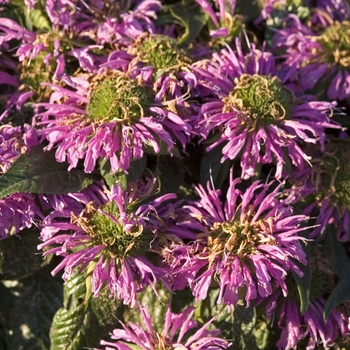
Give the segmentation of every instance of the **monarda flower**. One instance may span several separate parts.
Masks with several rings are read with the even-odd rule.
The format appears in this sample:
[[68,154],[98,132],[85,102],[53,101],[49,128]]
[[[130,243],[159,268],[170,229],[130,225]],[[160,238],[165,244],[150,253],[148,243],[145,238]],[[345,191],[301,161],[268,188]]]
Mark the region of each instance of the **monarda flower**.
[[[116,297],[132,307],[136,306],[136,294],[149,285],[154,289],[157,281],[161,281],[168,287],[168,271],[166,266],[156,266],[152,261],[157,261],[157,257],[160,243],[157,235],[163,223],[158,216],[157,209],[163,202],[175,197],[171,194],[165,195],[148,204],[141,205],[134,213],[132,209],[128,193],[123,191],[118,183],[106,196],[97,188],[83,190],[83,194],[70,194],[70,198],[76,199],[74,204],[66,208],[64,204],[70,202],[60,200],[60,205],[56,205],[55,215],[49,215],[44,221],[41,236],[44,242],[38,246],[38,249],[45,249],[44,256],[54,253],[63,257],[62,262],[51,272],[54,276],[60,269],[64,269],[63,279],[69,279],[73,269],[78,268],[80,272],[85,270],[91,280],[93,296],[97,297],[103,287],[107,286],[110,292],[110,297]],[[80,205],[84,207],[80,212],[76,210]],[[90,201],[90,197],[96,200]]]
[[350,168],[349,161],[350,153],[348,139],[338,139],[338,142],[334,142],[327,144],[325,152],[319,152],[317,157],[315,156],[312,162],[312,168],[305,171],[296,176],[297,182],[303,183],[301,190],[306,200],[307,206],[304,212],[311,216],[316,218],[316,224],[315,229],[311,232],[310,237],[315,238],[318,236],[324,236],[326,230],[329,225],[334,225],[336,229],[338,239],[347,242],[350,238]]
[[191,72],[189,68],[193,62],[196,55],[193,48],[180,44],[176,38],[169,35],[144,33],[137,38],[127,51],[131,58],[130,67],[142,76],[149,84],[153,84],[157,92],[156,100],[160,101],[166,96],[168,96],[184,105],[184,101],[190,97],[190,89],[197,84],[197,80],[196,75]]
[[261,11],[259,16],[252,22],[256,25],[260,25],[262,21],[266,21],[267,26],[275,27],[280,27],[283,20],[288,14],[292,14],[298,17],[301,21],[306,21],[310,18],[312,10],[314,6],[317,1],[301,0],[258,0],[257,4]]
[[321,344],[322,349],[329,349],[336,344],[349,343],[350,328],[349,327],[349,314],[342,312],[340,307],[332,311],[324,322],[324,311],[326,300],[322,297],[318,297],[311,301],[306,311],[302,316],[297,300],[289,297],[286,298],[281,298],[278,304],[278,316],[276,313],[274,316],[281,331],[280,337],[276,344],[276,349],[281,350],[286,350],[303,348],[308,350],[319,349]]
[[[302,24],[297,17],[290,18],[286,25],[287,26],[278,32],[274,38],[274,48],[288,53],[283,55],[286,57],[285,65],[288,66],[294,65],[297,70],[296,75],[297,82],[303,90],[312,90],[318,93],[325,92],[329,99],[345,100],[350,94],[350,66],[348,54],[350,47],[350,42],[349,38],[350,32],[350,11],[348,17],[342,21],[333,20],[331,17],[325,14],[323,16],[324,22],[322,25],[312,26],[311,29]],[[323,12],[318,12],[320,18]]]
[[[33,225],[35,221],[39,220],[42,216],[41,212],[37,205],[33,194],[25,193],[15,193],[0,199],[0,240],[6,238],[10,235],[15,235],[25,228],[29,228]],[[29,152],[33,146],[38,143],[35,130],[27,125],[23,127],[6,124],[0,126],[0,176],[4,174],[11,166],[16,159],[22,154]]]
[[191,129],[190,125],[176,112],[176,103],[168,101],[171,106],[167,107],[167,102],[156,102],[153,87],[145,84],[136,77],[132,78],[128,74],[117,71],[108,70],[89,79],[83,76],[64,79],[68,87],[52,85],[52,89],[57,91],[52,94],[50,103],[41,103],[36,106],[45,107],[46,111],[38,115],[38,124],[45,126],[38,132],[50,142],[46,149],[56,148],[56,159],[60,162],[68,161],[70,169],[76,167],[79,159],[84,159],[85,171],[89,173],[93,171],[98,160],[106,157],[110,162],[113,174],[119,170],[127,172],[132,159],[142,158],[145,151],[162,152],[172,154],[178,140],[184,149],[188,141]]
[[237,41],[237,54],[229,48],[222,50],[220,54],[214,54],[212,61],[199,62],[194,69],[199,73],[202,84],[212,90],[212,98],[202,105],[197,125],[199,135],[207,142],[214,140],[205,150],[209,151],[220,145],[223,145],[221,162],[240,158],[241,176],[246,179],[254,175],[258,164],[276,164],[275,178],[281,178],[286,165],[291,163],[298,168],[303,168],[310,159],[301,148],[302,144],[314,144],[319,142],[323,148],[325,137],[325,127],[333,127],[328,117],[332,109],[332,104],[328,102],[318,102],[311,96],[299,96],[292,85],[287,83],[289,72],[276,72],[275,59],[270,53],[258,51],[253,47],[248,55],[243,55]]
[[220,291],[218,299],[218,304],[234,305],[244,299],[247,305],[259,296],[264,298],[274,293],[276,289],[281,289],[285,296],[288,292],[285,280],[289,271],[295,271],[300,277],[302,273],[296,263],[306,264],[306,256],[301,245],[302,238],[297,234],[307,228],[300,226],[309,218],[304,215],[293,215],[293,210],[281,198],[281,184],[277,186],[255,182],[243,192],[236,187],[242,180],[232,178],[223,203],[220,199],[223,195],[220,190],[211,189],[209,185],[206,192],[200,185],[197,189],[200,199],[192,205],[186,207],[193,222],[192,226],[198,232],[196,240],[184,246],[176,246],[171,253],[164,254],[167,261],[173,266],[175,277],[173,289],[182,289],[188,284],[196,300],[206,299],[208,292],[208,288],[217,284]]
[[197,84],[197,78],[190,68],[191,64],[198,59],[210,56],[208,47],[200,44],[182,44],[177,35],[175,26],[164,27],[154,28],[150,27],[148,31],[130,33],[130,43],[125,47],[120,46],[118,50],[112,52],[103,66],[110,69],[120,69],[124,70],[127,68],[132,76],[140,75],[147,84],[152,85],[156,93],[155,100],[159,102],[165,98],[175,100],[178,104],[184,107],[188,105],[185,101],[192,97],[194,93],[193,89]]
[[210,331],[207,329],[213,320],[210,321],[198,328],[198,323],[192,319],[194,312],[194,307],[189,307],[179,314],[172,313],[168,306],[164,322],[164,330],[159,334],[152,326],[151,318],[146,307],[140,306],[141,317],[143,321],[143,325],[131,323],[127,325],[121,322],[123,329],[115,329],[111,334],[112,341],[108,341],[102,340],[99,344],[103,345],[105,350],[111,350],[115,349],[122,350],[131,350],[137,348],[144,350],[167,349],[200,350],[209,349],[213,350],[226,349],[231,345],[225,340],[218,337],[220,330]]
[[286,298],[279,292],[265,300],[268,319],[276,323],[281,330],[280,337],[275,347],[280,350],[299,349],[305,349],[309,350],[318,349],[331,349],[335,344],[342,348],[348,348],[350,341],[350,312],[349,303],[345,301],[331,311],[325,321],[324,312],[327,300],[325,296],[329,296],[334,290],[339,277],[335,275],[331,267],[332,263],[329,258],[333,255],[321,251],[317,246],[312,246],[311,251],[309,264],[312,276],[310,284],[309,295],[310,301],[304,313],[300,313],[300,302],[299,295],[295,281],[291,278],[287,282],[290,292]]

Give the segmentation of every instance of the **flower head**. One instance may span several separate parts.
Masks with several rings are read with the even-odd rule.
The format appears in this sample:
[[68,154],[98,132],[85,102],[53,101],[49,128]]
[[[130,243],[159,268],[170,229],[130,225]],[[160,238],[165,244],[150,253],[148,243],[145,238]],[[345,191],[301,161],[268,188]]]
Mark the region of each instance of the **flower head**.
[[[23,229],[31,227],[35,221],[43,216],[35,201],[35,195],[28,193],[14,193],[4,198],[0,199],[0,239],[6,238],[10,235],[16,234]],[[37,136],[33,128],[28,125],[22,127],[9,124],[0,125],[0,176],[4,174],[10,168],[13,163],[20,155],[28,152],[38,143]]]
[[296,182],[303,184],[300,189],[300,195],[306,198],[307,205],[304,212],[316,218],[316,224],[315,229],[311,232],[310,237],[323,236],[329,224],[335,225],[338,239],[342,241],[349,241],[350,237],[350,179],[349,154],[348,141],[343,139],[338,139],[338,142],[333,142],[326,145],[325,152],[320,152],[316,153],[312,161],[313,167],[302,172],[296,174]]
[[[135,199],[135,195],[129,196],[118,183],[106,196],[98,187],[88,188],[81,194],[71,194],[68,199],[60,200],[61,205],[45,219],[41,237],[44,242],[38,246],[39,250],[45,248],[44,255],[55,253],[57,255],[64,256],[62,261],[52,272],[53,276],[64,267],[63,279],[69,278],[73,269],[77,268],[81,271],[86,270],[92,272],[92,291],[94,296],[98,296],[101,289],[107,284],[110,291],[110,296],[119,298],[132,307],[136,306],[136,294],[146,286],[151,285],[154,290],[158,279],[168,286],[168,272],[166,267],[156,265],[152,262],[161,248],[157,246],[161,244],[158,238],[158,231],[163,226],[157,214],[157,208],[163,201],[174,198],[171,194],[163,196],[151,203],[140,206],[134,213],[130,206]],[[152,260],[148,260],[147,256],[153,256]],[[72,198],[76,199],[70,204]]]
[[335,344],[347,348],[350,340],[350,312],[349,303],[345,301],[332,310],[325,320],[324,315],[327,300],[326,296],[330,295],[334,289],[338,278],[330,267],[331,266],[330,255],[314,245],[311,251],[309,265],[311,273],[311,278],[309,290],[309,302],[305,311],[301,314],[300,307],[299,294],[295,283],[291,277],[288,282],[290,293],[287,297],[282,297],[280,291],[266,300],[265,299],[268,319],[276,322],[281,331],[280,337],[276,344],[278,349],[297,349],[301,348],[309,350],[318,349],[321,345],[323,349],[329,349]]
[[47,109],[39,115],[39,124],[46,126],[40,132],[49,142],[47,150],[57,146],[56,159],[60,162],[67,160],[70,165],[69,169],[76,167],[79,159],[84,159],[85,171],[92,172],[98,160],[104,158],[108,158],[113,173],[119,170],[127,172],[132,159],[142,158],[146,149],[158,153],[162,151],[172,153],[178,140],[184,148],[189,138],[191,127],[176,111],[176,102],[173,109],[167,108],[167,104],[155,101],[155,94],[151,86],[120,71],[108,71],[95,75],[89,79],[84,76],[78,77],[66,78],[67,89],[53,84],[52,89],[56,90],[51,97],[52,103],[42,103],[37,105]]
[[302,149],[300,145],[320,142],[322,148],[325,140],[325,128],[334,126],[329,121],[328,116],[332,109],[332,104],[328,102],[318,102],[310,96],[299,96],[292,84],[286,83],[290,72],[276,72],[275,59],[270,53],[260,51],[253,48],[248,55],[243,55],[240,47],[237,42],[237,54],[228,48],[213,56],[213,62],[199,62],[197,71],[202,76],[201,83],[212,90],[213,97],[207,102],[203,104],[198,122],[198,131],[204,140],[213,135],[214,142],[206,148],[208,152],[219,145],[223,146],[221,163],[228,159],[234,160],[239,157],[242,170],[242,178],[248,178],[254,175],[257,164],[276,164],[276,177],[281,178],[285,166],[290,163],[299,168],[303,168],[309,159]]
[[[136,324],[130,322],[128,326],[120,322],[124,329],[115,329],[111,334],[112,341],[101,340],[101,345],[105,345],[107,350],[117,349],[122,350],[129,350],[133,349],[135,345],[142,350],[153,350],[157,349],[161,350],[179,348],[189,350],[200,350],[209,349],[213,350],[226,349],[230,344],[225,340],[218,337],[219,330],[212,331],[206,330],[213,320],[211,320],[202,326],[192,335],[188,335],[188,331],[197,327],[197,322],[192,319],[194,312],[194,307],[189,307],[179,314],[172,313],[169,306],[167,310],[165,318],[164,329],[162,333],[158,333],[153,329],[150,316],[147,311],[146,307],[140,306],[140,310],[144,325]],[[130,347],[127,343],[131,343]]]
[[274,39],[274,49],[279,51],[283,49],[282,53],[285,58],[285,67],[294,66],[296,70],[295,74],[295,78],[300,86],[304,90],[309,90],[313,89],[318,93],[326,93],[329,99],[343,100],[350,95],[350,86],[349,82],[350,76],[350,66],[349,59],[347,54],[350,48],[349,34],[350,32],[350,10],[343,20],[335,20],[333,16],[337,11],[327,14],[321,11],[318,12],[318,18],[323,19],[318,25],[313,24],[310,28],[300,22],[298,18],[294,16],[288,17],[284,28],[276,32]]
[[181,289],[188,283],[191,290],[197,300],[206,298],[209,286],[216,280],[220,289],[218,302],[229,306],[236,304],[244,298],[247,304],[259,296],[266,297],[272,294],[275,290],[280,288],[286,296],[288,292],[285,279],[289,271],[294,271],[298,274],[303,275],[296,263],[306,264],[306,256],[300,243],[304,239],[297,234],[304,230],[300,225],[308,219],[305,215],[293,215],[292,208],[285,204],[283,200],[279,199],[281,184],[273,189],[272,183],[264,184],[257,182],[248,187],[244,193],[236,187],[241,181],[231,179],[225,202],[220,201],[221,191],[212,189],[208,186],[207,192],[200,185],[197,189],[200,199],[188,208],[189,214],[197,225],[198,234],[196,240],[184,246],[175,247],[171,255],[165,256],[174,269],[174,273],[177,278],[174,283],[174,289]]

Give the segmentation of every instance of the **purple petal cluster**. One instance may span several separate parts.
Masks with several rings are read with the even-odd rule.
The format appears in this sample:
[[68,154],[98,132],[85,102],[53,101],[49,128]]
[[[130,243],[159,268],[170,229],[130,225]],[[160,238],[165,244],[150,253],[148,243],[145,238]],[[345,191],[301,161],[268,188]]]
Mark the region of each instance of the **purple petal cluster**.
[[284,296],[288,294],[285,279],[289,271],[293,271],[302,277],[302,273],[296,262],[307,264],[306,257],[301,245],[303,238],[297,234],[306,229],[300,225],[308,219],[305,215],[294,215],[291,207],[279,199],[281,185],[273,187],[273,183],[265,184],[258,181],[249,186],[243,194],[237,187],[241,180],[231,178],[224,203],[220,199],[222,194],[220,190],[213,189],[208,185],[207,191],[200,186],[196,188],[201,199],[187,207],[189,215],[196,224],[198,232],[196,240],[185,245],[176,247],[167,259],[171,261],[175,276],[174,289],[182,289],[187,281],[196,300],[206,299],[209,288],[215,280],[220,290],[218,302],[229,306],[237,304],[243,298],[247,305],[259,296],[266,297],[274,293],[276,288],[282,289]]
[[[46,0],[0,1],[0,196],[0,240],[13,235],[20,237],[33,225],[41,240],[38,248],[46,258],[52,254],[53,275],[61,273],[66,284],[65,295],[77,272],[86,278],[86,297],[81,305],[79,297],[69,307],[65,300],[59,312],[75,315],[74,307],[84,317],[102,301],[113,305],[117,298],[124,304],[117,311],[121,327],[110,332],[110,340],[99,343],[106,349],[128,350],[138,348],[149,350],[249,348],[253,344],[262,349],[347,349],[350,342],[350,310],[347,299],[350,225],[349,111],[350,107],[350,7],[347,0],[263,0],[249,2],[229,0],[164,1],[154,0]],[[164,311],[164,329],[160,330],[144,304],[149,296],[160,300],[159,312]],[[50,167],[62,169],[50,178]],[[46,165],[36,158],[43,151]],[[105,328],[100,312],[95,319]],[[54,344],[57,333],[53,330],[50,335]],[[39,163],[28,167],[28,159]],[[95,339],[85,346],[96,346]]]
[[[146,307],[140,305],[139,307],[144,325],[136,324],[130,322],[128,326],[120,322],[124,329],[115,329],[111,334],[112,341],[101,340],[101,345],[107,346],[103,349],[108,350],[118,349],[121,350],[131,350],[135,345],[141,349],[146,350],[153,350],[162,348],[177,348],[193,350],[213,349],[211,350],[227,349],[230,344],[225,340],[218,337],[220,330],[210,331],[206,328],[212,323],[213,319],[203,325],[190,336],[188,332],[197,327],[198,323],[192,319],[194,314],[194,307],[189,307],[179,314],[172,313],[169,306],[165,316],[164,325],[164,329],[161,334],[155,331],[152,325],[152,321]],[[128,343],[131,343],[129,347]]]
[[[37,115],[37,124],[44,126],[39,135],[46,139],[50,142],[46,149],[56,148],[56,159],[60,162],[67,161],[70,165],[69,169],[75,168],[80,159],[84,160],[85,171],[89,173],[93,171],[98,160],[104,158],[109,160],[113,172],[120,170],[127,172],[132,159],[142,158],[146,147],[156,153],[164,152],[173,153],[177,140],[184,148],[188,141],[191,131],[191,125],[174,110],[167,108],[166,104],[156,102],[152,88],[125,73],[118,71],[106,71],[95,76],[93,81],[83,76],[74,78],[66,77],[64,80],[68,86],[63,87],[56,85],[51,86],[54,92],[49,103],[41,103],[36,107],[44,107],[45,111]],[[121,95],[115,97],[118,90]]]
[[205,140],[211,137],[215,140],[205,150],[210,151],[218,146],[222,146],[222,162],[228,159],[233,160],[239,157],[242,170],[242,178],[248,179],[254,175],[257,164],[276,164],[276,178],[282,178],[285,165],[290,162],[299,169],[303,169],[310,158],[301,147],[301,144],[314,144],[319,143],[323,149],[325,137],[325,128],[336,127],[329,118],[333,108],[332,102],[321,102],[310,96],[299,96],[291,84],[287,83],[291,73],[284,70],[283,75],[277,71],[275,57],[268,52],[258,50],[253,47],[246,56],[237,41],[236,52],[229,48],[224,49],[219,53],[213,55],[213,60],[209,62],[205,61],[197,63],[195,69],[201,77],[201,84],[212,90],[212,95],[202,106],[197,124],[198,134]]
[[[158,217],[157,208],[162,202],[172,198],[171,194],[160,197],[152,203],[140,206],[135,212],[130,212],[128,206],[132,204],[127,193],[118,185],[105,195],[106,189],[95,187],[86,189],[82,195],[76,194],[69,197],[75,199],[76,212],[71,212],[72,204],[64,199],[59,201],[61,205],[54,204],[57,208],[44,221],[45,225],[42,229],[41,236],[43,243],[39,245],[37,249],[44,249],[44,256],[53,253],[63,257],[62,262],[52,271],[53,275],[64,268],[63,279],[68,279],[75,268],[81,271],[86,269],[92,272],[92,293],[96,298],[105,285],[109,289],[111,297],[116,297],[132,307],[136,305],[136,294],[150,284],[155,291],[155,285],[158,280],[168,286],[168,271],[166,267],[156,266],[144,256],[145,251],[157,253],[157,234],[161,227],[161,223]],[[49,199],[53,204],[57,202],[57,198]]]

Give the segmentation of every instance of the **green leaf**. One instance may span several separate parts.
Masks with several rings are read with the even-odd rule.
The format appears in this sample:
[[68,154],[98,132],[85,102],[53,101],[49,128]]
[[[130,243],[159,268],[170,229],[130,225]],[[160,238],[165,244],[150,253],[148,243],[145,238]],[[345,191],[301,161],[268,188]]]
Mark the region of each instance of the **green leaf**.
[[221,332],[220,336],[226,339],[229,339],[232,344],[231,349],[244,349],[255,350],[257,349],[255,335],[256,317],[254,308],[252,307],[247,308],[241,305],[235,305],[229,313],[227,310],[227,306],[223,304],[218,305],[217,302],[220,290],[217,288],[210,288],[206,299],[199,302],[197,305],[195,313],[196,318],[201,322],[205,322],[214,316],[217,316],[213,323],[215,327],[219,328]]
[[215,188],[220,188],[224,182],[228,177],[230,169],[233,163],[229,160],[227,160],[222,163],[219,161],[222,157],[222,149],[225,145],[219,145],[209,152],[204,152],[201,164],[200,171],[200,183],[205,187],[208,181],[213,182]]
[[248,23],[252,21],[260,15],[261,10],[258,6],[259,2],[254,0],[238,0],[236,3],[236,8],[235,13],[243,15],[246,19],[246,23]]
[[184,180],[185,170],[184,170],[182,162],[178,159],[174,157],[166,156],[158,156],[157,167],[157,172],[160,184],[160,194],[175,193],[177,192],[179,188],[182,184]]
[[100,172],[106,183],[109,188],[119,182],[122,186],[125,189],[129,183],[136,180],[140,178],[146,168],[147,162],[147,158],[148,160],[147,154],[144,154],[143,158],[133,159],[131,160],[129,169],[128,170],[128,174],[126,174],[122,171],[117,171],[119,172],[113,174],[112,172],[110,163],[108,159],[103,159],[100,163]]
[[175,20],[183,26],[185,30],[185,32],[179,40],[179,44],[189,44],[193,42],[207,22],[209,17],[207,13],[203,11],[200,7],[195,4],[189,4],[189,2],[184,1],[182,5],[176,4],[168,6],[167,8]]
[[9,280],[21,280],[38,274],[42,268],[50,263],[53,257],[54,256],[49,256],[43,259],[41,254],[38,254],[37,245],[42,242],[39,239],[39,230],[35,229],[25,229],[15,236],[11,236],[4,240],[0,241],[2,248],[2,270],[3,278]]
[[69,310],[73,310],[81,305],[85,298],[86,294],[86,278],[85,274],[81,273],[73,273],[71,277],[65,282],[64,289],[64,308]]
[[33,276],[20,281],[10,280],[5,280],[0,283],[0,307],[2,315],[6,315],[4,321],[0,315],[1,323],[5,330],[6,334],[5,342],[7,347],[0,347],[2,349],[21,349],[48,350],[50,346],[49,332],[52,320],[55,313],[62,305],[62,297],[63,283],[60,277],[53,278],[50,273],[52,266],[43,268],[40,272]]
[[86,299],[87,292],[86,277],[84,273],[75,272],[67,281],[64,287],[64,307],[58,310],[54,317],[50,333],[50,338],[52,343],[51,350],[79,350],[85,347],[93,348],[98,346],[101,339],[114,329],[117,323],[116,318],[121,317],[122,311],[120,302],[109,298],[108,291],[101,291],[98,298],[92,298]]
[[46,16],[45,13],[38,9],[34,9],[32,10],[27,7],[23,7],[22,10],[24,14],[25,18],[26,28],[29,30],[33,31],[34,27],[40,30],[50,30],[51,28],[50,22]]
[[[163,333],[165,316],[167,311],[171,295],[159,282],[156,287],[157,292],[159,297],[155,294],[153,289],[148,285],[138,296],[139,303],[144,306],[147,306],[147,311],[151,317],[152,323],[153,328],[156,332]],[[143,318],[137,307],[133,309],[126,309],[124,313],[124,321],[129,322],[143,324]]]
[[[58,310],[54,317],[50,334],[51,344],[51,350],[75,350],[82,349],[95,343],[96,336],[95,332],[98,327],[98,322],[91,311],[86,313],[82,304],[81,306],[73,310],[69,310],[62,308]],[[86,325],[94,325],[90,331],[86,333]]]
[[331,311],[345,301],[350,299],[350,260],[347,255],[346,251],[342,242],[338,241],[336,236],[336,232],[328,231],[327,239],[324,242],[324,248],[328,249],[328,254],[333,257],[332,263],[334,271],[341,277],[340,281],[329,297],[326,303],[324,313],[324,317],[326,320]]
[[28,192],[42,194],[63,194],[71,192],[78,192],[85,188],[99,178],[96,174],[87,174],[80,167],[67,171],[68,163],[60,163],[56,161],[54,150],[45,152],[40,144],[31,150],[30,153],[21,155],[13,164],[10,168],[0,179],[0,198],[19,192]]

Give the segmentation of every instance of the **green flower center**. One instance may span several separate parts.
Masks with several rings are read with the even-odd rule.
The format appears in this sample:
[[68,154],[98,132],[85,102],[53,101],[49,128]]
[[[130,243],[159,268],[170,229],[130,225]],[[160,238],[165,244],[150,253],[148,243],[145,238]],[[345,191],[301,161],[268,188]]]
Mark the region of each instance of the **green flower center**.
[[[349,54],[350,50],[350,22],[346,21],[340,22],[336,21],[323,32],[323,34],[316,38],[316,41],[320,43],[323,48],[323,52],[321,58],[322,62],[327,62],[336,64],[346,68],[350,68],[350,58]],[[318,56],[319,51],[314,53]]]
[[189,50],[188,50],[180,45],[177,40],[164,35],[160,35],[154,34],[155,35],[150,35],[145,38],[141,38],[141,43],[137,47],[139,58],[142,61],[154,67],[155,71],[170,72],[175,72],[184,67],[192,63],[192,59]]
[[213,262],[216,256],[229,253],[240,258],[244,258],[245,256],[258,253],[257,247],[263,243],[265,244],[276,245],[276,243],[272,238],[268,238],[264,233],[271,233],[273,232],[268,232],[270,224],[261,220],[254,223],[247,222],[234,222],[214,223],[212,230],[208,233],[202,234],[198,237],[207,237],[208,241],[208,246],[210,254],[210,258]]
[[87,232],[92,239],[92,245],[104,245],[109,253],[111,257],[123,259],[126,256],[136,256],[144,254],[149,248],[153,235],[145,232],[141,223],[135,218],[134,223],[128,231],[126,231],[123,224],[118,222],[119,213],[110,202],[101,208],[103,211],[116,217],[116,222],[109,217],[93,208],[90,211],[86,216],[73,217],[73,221],[86,232]]
[[223,99],[224,105],[223,112],[230,112],[238,110],[243,112],[245,116],[244,122],[254,129],[257,127],[277,123],[281,120],[290,118],[295,100],[294,93],[290,90],[284,87],[283,83],[276,77],[271,77],[256,75],[242,74],[240,78],[235,81],[236,85],[226,98]]
[[152,89],[148,87],[140,85],[136,80],[131,79],[124,74],[120,73],[116,73],[111,76],[103,77],[92,83],[92,89],[87,107],[87,112],[90,118],[96,121],[101,121],[105,120],[112,121],[122,121],[125,123],[137,121],[142,118],[147,110],[151,106],[154,101]]

